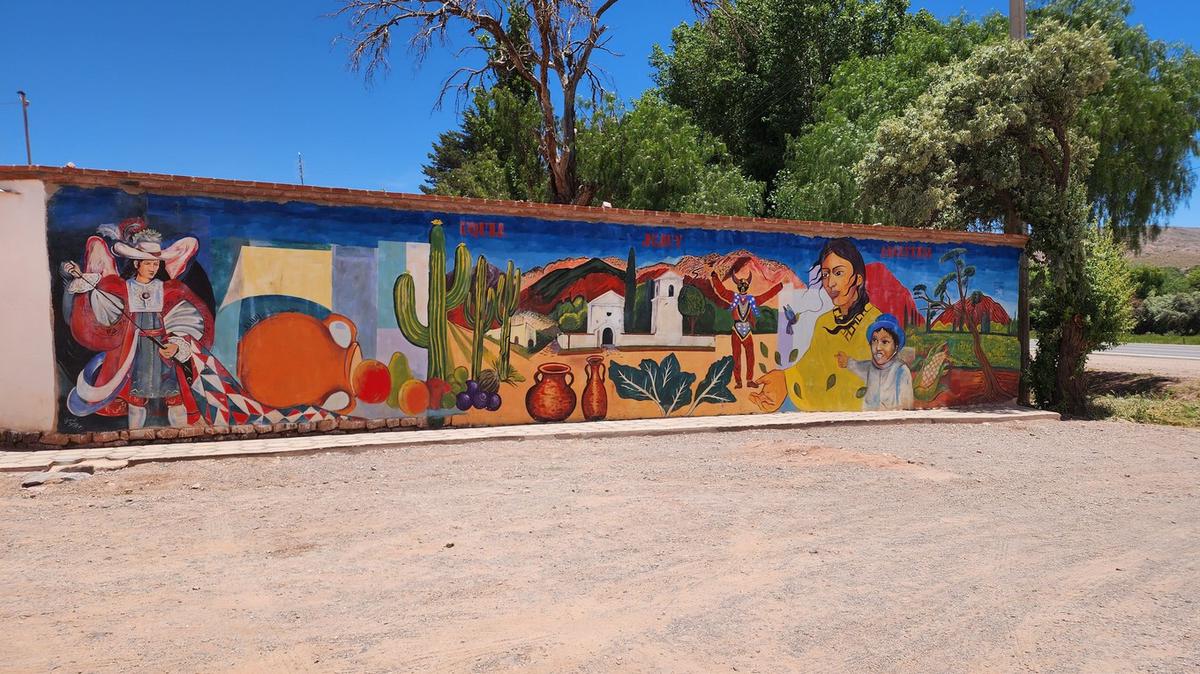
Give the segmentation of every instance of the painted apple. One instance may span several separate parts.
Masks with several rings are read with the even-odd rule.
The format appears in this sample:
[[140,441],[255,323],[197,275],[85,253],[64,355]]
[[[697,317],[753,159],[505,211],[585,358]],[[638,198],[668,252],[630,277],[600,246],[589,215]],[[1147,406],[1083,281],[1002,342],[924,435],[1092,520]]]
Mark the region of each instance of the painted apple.
[[384,402],[388,398],[391,388],[391,375],[387,366],[378,360],[363,360],[355,370],[353,378],[354,389],[357,398],[364,403],[373,404]]

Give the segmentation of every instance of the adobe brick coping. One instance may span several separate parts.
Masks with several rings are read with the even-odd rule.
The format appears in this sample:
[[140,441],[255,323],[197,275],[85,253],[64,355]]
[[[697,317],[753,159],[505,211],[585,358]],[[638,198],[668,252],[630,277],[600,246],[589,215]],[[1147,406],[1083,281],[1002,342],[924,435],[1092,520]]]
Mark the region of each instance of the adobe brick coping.
[[924,228],[920,229],[878,225],[682,213],[426,195],[367,190],[106,170],[41,166],[11,166],[0,166],[0,180],[40,180],[52,186],[109,187],[127,191],[194,195],[283,202],[300,201],[332,205],[368,206],[403,210],[481,215],[499,215],[558,220],[613,223],[648,226],[778,232],[823,237],[846,236],[898,241],[918,241],[934,243],[955,242],[1024,247],[1028,239],[1026,235],[968,232]]

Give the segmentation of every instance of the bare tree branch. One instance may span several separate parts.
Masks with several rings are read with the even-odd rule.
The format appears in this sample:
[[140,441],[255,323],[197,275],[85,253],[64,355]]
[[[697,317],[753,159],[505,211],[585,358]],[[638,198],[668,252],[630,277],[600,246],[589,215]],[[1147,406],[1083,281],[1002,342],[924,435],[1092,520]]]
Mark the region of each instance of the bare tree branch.
[[[488,54],[483,65],[458,65],[444,82],[436,103],[439,107],[448,91],[455,88],[462,95],[490,75],[514,75],[531,87],[541,112],[541,128],[531,129],[549,172],[553,200],[564,203],[588,203],[594,191],[581,184],[576,172],[576,109],[578,89],[583,83],[594,101],[606,94],[602,81],[603,71],[593,65],[594,52],[613,53],[606,47],[610,38],[602,19],[619,0],[341,0],[341,5],[331,16],[347,19],[351,34],[339,38],[350,43],[349,66],[369,80],[379,73],[386,73],[395,31],[402,31],[419,65],[434,47],[445,46],[451,25],[460,25],[481,44],[458,51],[459,56],[476,49]],[[693,8],[701,18],[719,15],[732,18],[731,0],[690,0]],[[529,24],[512,22],[505,9],[525,13]],[[527,34],[510,34],[511,25],[529,26]],[[561,112],[554,104],[561,97]]]

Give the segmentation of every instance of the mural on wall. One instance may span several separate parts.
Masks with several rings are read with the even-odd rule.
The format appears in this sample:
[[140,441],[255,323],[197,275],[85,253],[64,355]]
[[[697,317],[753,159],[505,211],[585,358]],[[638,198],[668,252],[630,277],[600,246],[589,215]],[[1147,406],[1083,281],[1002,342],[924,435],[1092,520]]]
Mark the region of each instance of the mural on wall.
[[667,229],[501,216],[487,217],[359,207],[130,193],[112,188],[60,187],[49,201],[50,263],[59,280],[55,306],[61,431],[316,421],[340,418],[424,417],[432,425],[482,425],[786,411],[909,409],[1007,400],[1015,397],[1020,349],[1015,333],[1018,249],[1004,246],[914,243],[723,230]]

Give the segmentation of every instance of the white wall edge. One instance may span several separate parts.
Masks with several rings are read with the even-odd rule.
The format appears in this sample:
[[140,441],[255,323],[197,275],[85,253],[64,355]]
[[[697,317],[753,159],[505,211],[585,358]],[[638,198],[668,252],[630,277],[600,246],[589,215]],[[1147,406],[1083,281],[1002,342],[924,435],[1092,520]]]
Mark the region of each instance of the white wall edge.
[[0,429],[29,432],[54,432],[57,403],[52,305],[47,233],[47,196],[45,184],[39,180],[0,181],[0,288],[5,289],[0,307],[4,318],[0,322]]

